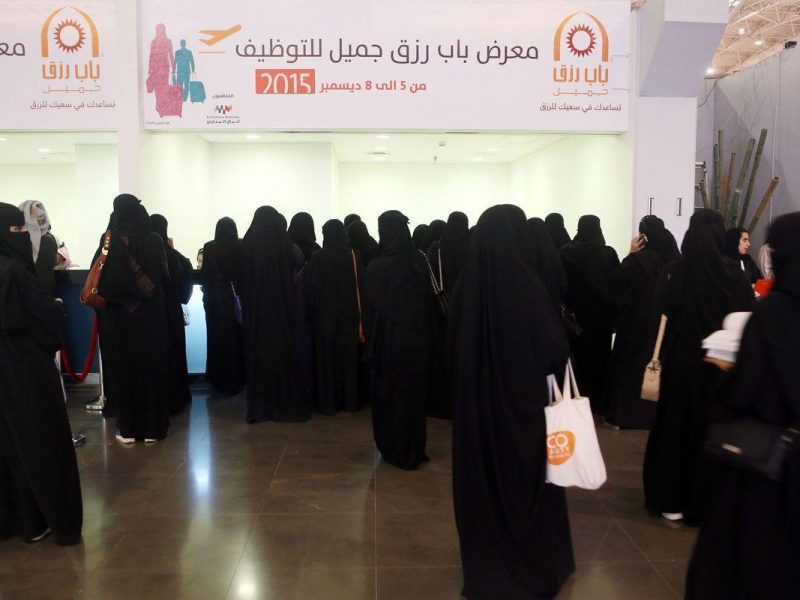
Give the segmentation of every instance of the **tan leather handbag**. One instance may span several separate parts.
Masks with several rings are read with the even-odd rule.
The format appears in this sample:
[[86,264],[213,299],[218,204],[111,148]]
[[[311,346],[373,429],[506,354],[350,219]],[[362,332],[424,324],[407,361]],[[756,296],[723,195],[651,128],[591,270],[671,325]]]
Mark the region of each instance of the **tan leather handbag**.
[[657,338],[652,359],[645,368],[641,396],[642,399],[655,402],[659,400],[660,393],[661,371],[661,366],[660,355],[667,322],[667,316],[662,314]]

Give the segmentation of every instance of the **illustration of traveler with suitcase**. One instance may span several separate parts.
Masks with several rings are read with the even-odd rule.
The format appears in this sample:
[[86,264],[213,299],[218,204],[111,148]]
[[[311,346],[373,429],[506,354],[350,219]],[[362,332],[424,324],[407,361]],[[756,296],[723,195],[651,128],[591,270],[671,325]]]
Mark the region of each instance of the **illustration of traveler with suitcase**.
[[180,43],[181,48],[175,52],[175,61],[177,68],[177,83],[183,87],[183,100],[184,102],[190,99],[192,103],[205,101],[205,91],[202,82],[192,80],[192,76],[195,72],[195,65],[192,52],[186,48],[186,40],[181,40]]

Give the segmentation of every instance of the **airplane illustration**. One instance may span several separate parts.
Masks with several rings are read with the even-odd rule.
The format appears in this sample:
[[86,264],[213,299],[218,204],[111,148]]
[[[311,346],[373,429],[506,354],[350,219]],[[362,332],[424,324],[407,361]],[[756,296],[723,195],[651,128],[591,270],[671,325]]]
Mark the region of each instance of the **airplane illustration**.
[[211,37],[198,40],[208,46],[212,46],[241,30],[241,25],[237,25],[225,30],[202,30],[198,33]]

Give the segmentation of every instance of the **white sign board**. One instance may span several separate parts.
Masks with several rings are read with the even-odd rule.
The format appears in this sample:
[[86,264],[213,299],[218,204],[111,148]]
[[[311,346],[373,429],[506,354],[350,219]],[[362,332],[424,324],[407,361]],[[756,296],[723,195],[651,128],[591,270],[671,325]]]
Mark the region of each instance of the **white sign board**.
[[0,79],[3,83],[0,98],[0,129],[42,129],[46,130],[95,129],[115,129],[116,110],[114,61],[115,23],[114,3],[100,0],[77,0],[69,4],[44,0],[0,0]]
[[630,39],[630,1],[483,0],[304,0],[225,3],[209,0],[142,0],[141,85],[146,129],[230,129],[328,130],[332,129],[495,130],[618,132],[627,130]]

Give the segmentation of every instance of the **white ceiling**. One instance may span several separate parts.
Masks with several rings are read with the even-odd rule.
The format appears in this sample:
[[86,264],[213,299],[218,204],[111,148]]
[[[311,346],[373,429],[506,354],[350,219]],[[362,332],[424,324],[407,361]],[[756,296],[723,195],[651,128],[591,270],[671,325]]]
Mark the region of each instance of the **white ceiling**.
[[[213,145],[229,144],[312,143],[332,144],[341,163],[367,163],[376,162],[399,163],[426,163],[436,161],[440,163],[472,163],[507,164],[529,155],[563,139],[564,134],[417,133],[330,133],[238,132],[158,133],[153,135],[197,135]],[[0,164],[73,164],[75,160],[75,147],[84,144],[116,144],[116,132],[0,133],[0,160]],[[51,152],[39,152],[45,149]]]

